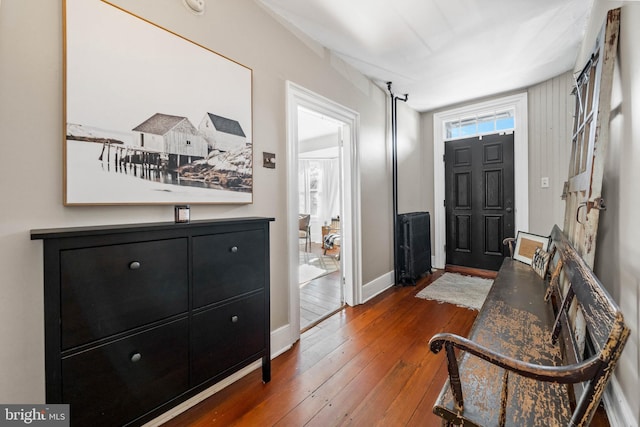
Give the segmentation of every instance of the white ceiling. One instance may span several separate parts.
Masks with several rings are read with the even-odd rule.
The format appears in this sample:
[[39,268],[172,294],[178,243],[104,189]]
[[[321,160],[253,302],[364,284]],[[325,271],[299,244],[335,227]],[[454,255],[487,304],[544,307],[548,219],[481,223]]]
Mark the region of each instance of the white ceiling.
[[338,157],[338,148],[340,125],[332,119],[323,116],[317,113],[301,108],[298,112],[298,125],[299,157],[307,159],[318,158],[330,159]]
[[305,141],[324,136],[338,133],[340,129],[340,124],[333,120],[318,113],[301,108],[298,112],[298,137],[299,141]]
[[427,111],[459,102],[530,86],[573,69],[594,0],[303,0],[257,0],[290,25],[327,48],[370,78],[386,90],[386,82],[391,81],[396,95],[409,94],[408,104],[418,111]]

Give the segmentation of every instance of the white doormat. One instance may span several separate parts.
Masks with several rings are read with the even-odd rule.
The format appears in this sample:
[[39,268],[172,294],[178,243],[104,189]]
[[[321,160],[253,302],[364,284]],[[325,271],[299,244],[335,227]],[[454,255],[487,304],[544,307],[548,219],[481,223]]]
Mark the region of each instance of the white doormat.
[[494,281],[489,279],[446,272],[432,283],[419,292],[415,297],[432,300],[435,300],[441,303],[447,302],[462,307],[470,308],[476,310],[480,309]]

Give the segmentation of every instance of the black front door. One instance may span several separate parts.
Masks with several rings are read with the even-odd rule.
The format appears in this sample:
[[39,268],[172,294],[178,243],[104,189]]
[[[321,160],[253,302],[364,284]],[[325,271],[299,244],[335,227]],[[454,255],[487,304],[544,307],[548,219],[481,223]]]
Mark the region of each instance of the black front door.
[[508,250],[502,244],[504,237],[514,237],[514,202],[513,133],[506,135],[489,135],[445,142],[446,234],[446,264],[491,270],[498,270]]

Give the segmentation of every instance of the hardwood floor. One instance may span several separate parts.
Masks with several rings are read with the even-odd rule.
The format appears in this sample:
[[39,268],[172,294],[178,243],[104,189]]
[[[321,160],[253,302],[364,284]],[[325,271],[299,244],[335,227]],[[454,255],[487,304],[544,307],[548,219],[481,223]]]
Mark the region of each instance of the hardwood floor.
[[[335,426],[340,425],[369,426],[440,426],[440,419],[432,413],[432,406],[447,376],[445,357],[441,354],[435,355],[428,350],[428,339],[437,332],[446,331],[467,335],[477,312],[451,305],[415,298],[415,294],[443,272],[439,271],[419,282],[416,287],[392,288],[361,306],[347,307],[304,333],[294,347],[272,361],[272,381],[266,385],[262,383],[260,370],[258,369],[165,424],[164,427],[183,426]],[[605,415],[604,421],[593,422],[591,426],[608,426]]]
[[262,385],[259,370],[255,371],[167,423],[166,426],[265,426],[400,425],[416,426],[439,425],[439,420],[430,410],[446,377],[445,357],[432,354],[428,348],[428,339],[437,332],[445,330],[467,335],[476,312],[446,304],[441,304],[413,297],[432,278],[426,278],[415,287],[395,288],[385,292],[362,306],[348,307],[304,333],[301,339],[292,349],[272,361],[272,382]]
[[339,270],[313,280],[301,286],[300,291],[300,326],[302,331],[312,326],[317,322],[341,308],[343,304],[340,292],[340,282],[341,274]]
[[[300,292],[300,326],[302,331],[314,325],[319,321],[332,314],[343,306],[343,304],[340,286],[341,274],[339,270],[338,271],[322,276],[301,285]],[[310,256],[316,257],[320,257],[324,255],[324,251],[319,243],[312,243],[310,252]],[[337,257],[337,249],[332,250],[328,250],[326,255],[330,257]],[[329,258],[327,262],[331,262],[340,267],[339,261],[333,258]]]

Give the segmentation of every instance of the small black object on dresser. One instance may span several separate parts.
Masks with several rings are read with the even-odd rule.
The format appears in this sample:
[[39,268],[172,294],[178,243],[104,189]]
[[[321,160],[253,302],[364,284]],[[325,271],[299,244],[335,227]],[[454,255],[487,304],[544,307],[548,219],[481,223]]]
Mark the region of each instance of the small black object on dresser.
[[44,240],[45,363],[47,403],[67,403],[71,405],[71,425],[140,425],[261,358],[263,382],[270,381],[269,223],[273,218],[237,218],[175,223],[161,223],[32,230],[31,240]]

